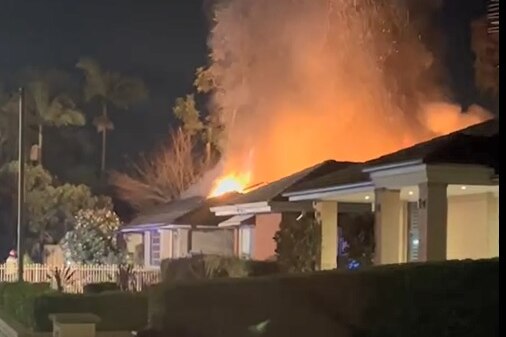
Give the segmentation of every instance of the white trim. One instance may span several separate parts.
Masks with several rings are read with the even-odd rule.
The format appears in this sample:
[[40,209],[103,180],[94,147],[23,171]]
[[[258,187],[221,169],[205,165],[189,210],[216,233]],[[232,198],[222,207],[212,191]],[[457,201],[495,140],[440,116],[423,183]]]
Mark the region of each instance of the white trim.
[[370,191],[375,185],[371,181],[353,184],[340,185],[319,189],[315,189],[303,191],[288,193],[283,196],[288,196],[290,201],[318,200],[319,200],[338,195],[344,195],[365,192]]
[[236,215],[240,214],[259,213],[268,213],[271,211],[271,207],[268,202],[264,201],[261,202],[230,205],[214,207],[210,208],[210,211],[215,213],[215,215],[220,216]]
[[[371,166],[362,170],[362,172],[367,173],[372,173],[374,172],[387,170],[390,171],[393,169],[400,169],[404,168],[418,165],[423,164],[423,161],[419,159],[416,160],[408,161],[382,165]],[[405,171],[400,170],[404,173]]]
[[383,177],[396,176],[396,175],[416,173],[425,171],[428,165],[417,163],[419,164],[407,165],[401,165],[394,167],[386,168],[388,167],[379,168],[374,170],[364,169],[363,172],[365,173],[369,173],[370,178],[373,180],[374,178]]
[[242,214],[240,215],[236,215],[218,224],[218,228],[228,228],[242,225],[243,222],[254,217],[256,215],[252,214]]

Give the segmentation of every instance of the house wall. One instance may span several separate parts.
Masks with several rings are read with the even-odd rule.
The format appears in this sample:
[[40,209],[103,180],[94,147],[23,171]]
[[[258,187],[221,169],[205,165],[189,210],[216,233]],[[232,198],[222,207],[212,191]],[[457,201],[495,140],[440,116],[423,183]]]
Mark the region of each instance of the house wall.
[[131,259],[132,262],[137,265],[144,265],[144,247],[143,243],[144,243],[143,233],[129,233],[123,235],[126,245],[127,253]]
[[234,255],[234,231],[231,229],[226,229],[218,230],[192,230],[192,252],[199,253],[209,254],[226,255]]
[[253,254],[252,258],[255,260],[267,260],[273,258],[275,255],[276,244],[274,240],[274,235],[278,230],[282,217],[281,213],[273,213],[271,214],[260,214],[256,215],[256,221],[253,235],[254,239],[253,248]]
[[164,229],[160,231],[160,259],[162,260],[168,258],[172,258],[173,252],[173,230],[165,229]]
[[499,256],[499,228],[498,197],[490,193],[482,193],[478,194],[457,196],[452,196],[448,198],[448,214],[447,259],[476,259],[494,257]]

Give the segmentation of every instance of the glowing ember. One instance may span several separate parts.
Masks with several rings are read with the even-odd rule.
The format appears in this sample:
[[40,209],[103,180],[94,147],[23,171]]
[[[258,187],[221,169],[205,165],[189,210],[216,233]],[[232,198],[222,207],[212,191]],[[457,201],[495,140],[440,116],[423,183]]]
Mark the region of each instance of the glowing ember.
[[251,174],[249,172],[244,174],[238,174],[232,173],[218,179],[214,184],[214,186],[210,194],[210,197],[214,197],[222,195],[231,192],[237,192],[242,193],[247,188],[251,178]]

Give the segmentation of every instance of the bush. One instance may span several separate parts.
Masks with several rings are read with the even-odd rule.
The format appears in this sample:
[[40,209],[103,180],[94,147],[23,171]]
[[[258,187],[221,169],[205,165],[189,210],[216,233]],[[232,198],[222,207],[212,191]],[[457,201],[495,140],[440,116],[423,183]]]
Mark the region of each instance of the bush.
[[0,284],[0,305],[5,312],[14,319],[24,325],[29,326],[33,324],[33,304],[32,299],[41,294],[51,292],[50,285],[49,283],[33,283],[18,282],[14,283],[4,283]]
[[101,283],[91,283],[84,285],[83,290],[84,294],[96,294],[108,291],[115,291],[120,290],[118,285],[114,282],[103,282]]
[[190,257],[177,259],[169,259],[163,260],[161,265],[162,279],[164,282],[168,282],[188,281],[206,279],[227,278],[232,277],[232,278],[252,276],[261,276],[268,275],[279,272],[279,268],[275,262],[243,260],[237,257],[233,257],[213,255],[194,255]]
[[101,321],[97,326],[97,330],[102,331],[129,331],[142,329],[147,323],[147,293],[116,292],[106,292],[98,294],[69,294],[57,293],[43,294],[34,298],[33,303],[33,309],[34,323],[31,327],[37,331],[52,331],[52,325],[48,317],[52,313],[93,313],[100,317]]
[[150,325],[157,330],[167,333],[174,331],[184,332],[185,336],[228,337],[251,336],[255,334],[265,336],[322,337],[326,336],[417,337],[435,336],[457,337],[498,336],[499,318],[498,314],[499,298],[499,266],[498,259],[477,261],[449,261],[436,263],[395,265],[370,268],[351,272],[337,271],[243,279],[230,279],[182,284],[161,284],[152,288],[150,295]]

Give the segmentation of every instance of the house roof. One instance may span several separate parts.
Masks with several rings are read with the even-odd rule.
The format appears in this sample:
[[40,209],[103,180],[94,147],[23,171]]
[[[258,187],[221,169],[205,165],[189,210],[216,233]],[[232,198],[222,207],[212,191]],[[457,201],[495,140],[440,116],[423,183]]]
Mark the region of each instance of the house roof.
[[282,194],[289,189],[304,182],[348,166],[354,164],[350,162],[337,162],[333,160],[328,160],[308,168],[258,188],[249,192],[230,199],[226,204],[231,205],[235,205],[262,202],[285,200],[286,198],[282,197]]
[[139,229],[139,230],[166,225],[197,226],[216,226],[225,220],[230,217],[222,216],[217,216],[210,212],[209,208],[215,206],[227,201],[239,193],[230,193],[222,196],[206,199],[202,197],[191,197],[173,201],[167,204],[155,207],[150,210],[140,214],[129,223],[121,228],[122,230],[133,229]]
[[378,166],[411,161],[418,160],[425,163],[477,164],[498,167],[498,158],[499,150],[498,146],[499,128],[497,120],[490,120],[485,122],[427,141],[369,161],[364,164],[368,167]]
[[490,120],[444,136],[438,137],[433,139],[363,163],[355,164],[339,169],[317,178],[308,180],[289,189],[285,192],[294,192],[314,190],[334,186],[354,184],[370,181],[369,174],[362,171],[366,168],[413,161],[417,160],[427,164],[445,163],[458,164],[475,164],[488,166],[493,168],[499,174],[499,126],[498,120]]

